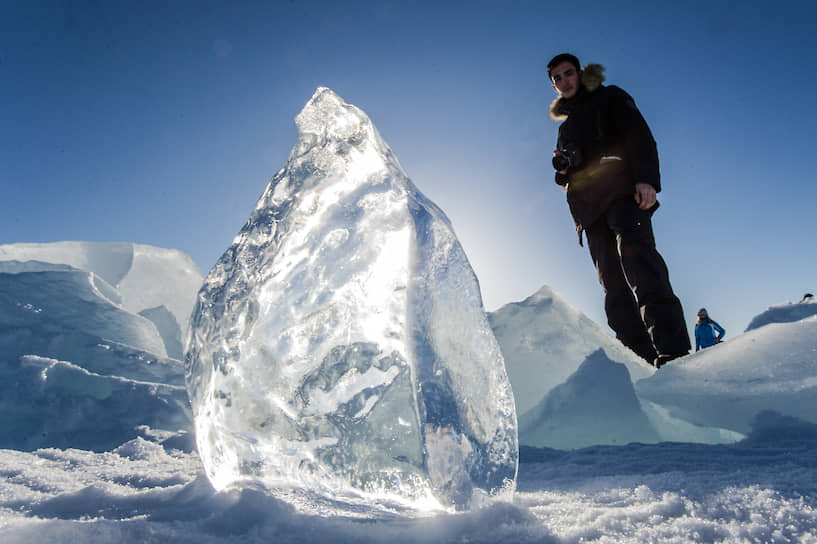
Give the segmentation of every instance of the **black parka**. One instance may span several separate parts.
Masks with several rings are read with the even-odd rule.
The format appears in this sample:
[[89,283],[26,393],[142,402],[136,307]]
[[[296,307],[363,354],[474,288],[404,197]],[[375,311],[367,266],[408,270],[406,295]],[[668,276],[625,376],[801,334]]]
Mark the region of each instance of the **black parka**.
[[579,149],[580,162],[568,169],[566,176],[556,173],[556,182],[567,189],[567,200],[579,234],[599,218],[615,200],[626,196],[633,197],[636,183],[649,183],[658,193],[661,189],[657,149],[652,133],[629,94],[615,86],[605,86],[600,83],[604,80],[603,69],[600,65],[587,65],[582,73],[582,87],[572,99],[557,98],[551,107],[551,116],[557,120],[565,119],[559,128],[557,149]]

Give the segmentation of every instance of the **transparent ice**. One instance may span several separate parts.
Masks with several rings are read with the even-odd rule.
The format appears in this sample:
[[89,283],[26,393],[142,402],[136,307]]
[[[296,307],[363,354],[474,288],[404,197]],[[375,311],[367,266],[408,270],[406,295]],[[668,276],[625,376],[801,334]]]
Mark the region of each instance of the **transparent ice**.
[[319,88],[295,120],[300,134],[287,163],[270,181],[244,228],[206,278],[193,313],[187,341],[187,382],[195,417],[198,449],[208,476],[217,490],[233,485],[260,485],[273,490],[303,489],[334,500],[398,505],[420,510],[467,509],[493,497],[507,498],[514,488],[518,455],[514,401],[499,347],[483,310],[478,282],[445,214],[416,189],[367,116],[326,88]]

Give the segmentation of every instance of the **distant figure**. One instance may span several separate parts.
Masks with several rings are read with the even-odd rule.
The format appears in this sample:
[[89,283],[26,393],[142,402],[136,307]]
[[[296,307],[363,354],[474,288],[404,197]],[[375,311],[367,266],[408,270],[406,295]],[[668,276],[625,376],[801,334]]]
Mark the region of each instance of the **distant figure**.
[[547,64],[548,75],[558,96],[549,110],[553,119],[563,121],[558,130],[557,149],[554,153],[555,182],[566,190],[567,201],[581,242],[584,234],[605,295],[604,305],[608,323],[622,343],[655,367],[687,354],[691,346],[682,307],[671,286],[667,266],[656,248],[651,219],[658,206],[656,195],[661,189],[657,148],[652,133],[630,95],[617,86],[605,86],[602,65],[590,64],[581,69],[579,60],[572,54],[559,54]]
[[805,293],[803,296],[803,297],[800,302],[801,303],[807,302],[808,301],[814,297],[814,295],[810,293]]
[[725,329],[709,317],[706,308],[701,308],[697,315],[698,319],[695,328],[696,351],[709,347],[721,342],[725,334]]

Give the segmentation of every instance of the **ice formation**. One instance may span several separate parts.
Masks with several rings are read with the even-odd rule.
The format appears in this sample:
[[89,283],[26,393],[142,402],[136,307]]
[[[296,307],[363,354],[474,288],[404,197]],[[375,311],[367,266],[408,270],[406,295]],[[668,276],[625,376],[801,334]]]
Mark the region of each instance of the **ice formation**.
[[[123,279],[134,275],[133,245],[78,242],[0,245],[0,430],[0,448],[35,450],[41,448],[73,448],[106,451],[136,437],[140,425],[169,432],[188,429],[192,423],[186,388],[176,317],[164,305],[167,298],[170,308],[189,291],[188,264],[193,262],[181,253],[143,246],[142,254],[180,256],[168,262],[160,282],[151,283],[152,274],[139,271],[131,283],[144,285],[146,292],[135,298],[120,291]],[[137,313],[127,310],[135,301],[162,301],[159,307]],[[190,314],[196,289],[192,290],[187,311],[178,315]],[[167,345],[178,346],[174,358]],[[176,331],[172,337],[164,334],[166,330]]]
[[95,288],[112,303],[128,313],[137,314],[153,322],[165,345],[162,351],[138,344],[129,344],[158,354],[166,351],[169,357],[183,359],[182,338],[181,332],[187,330],[192,307],[203,278],[199,270],[189,256],[177,250],[124,242],[63,241],[50,243],[21,243],[0,245],[0,273],[42,272],[60,270],[79,270],[91,274],[91,281]]
[[712,347],[701,350],[686,357],[636,384],[636,391],[641,399],[660,404],[674,416],[696,425],[716,427],[744,434],[750,433],[759,414],[771,410],[785,416],[792,416],[812,424],[817,423],[817,316],[810,316],[798,321],[793,321],[800,309],[791,307],[792,316],[778,315],[780,322],[767,324]]
[[260,484],[270,489],[305,489],[331,499],[407,506],[413,509],[466,509],[489,497],[507,497],[514,487],[518,455],[514,402],[502,356],[483,309],[478,282],[444,213],[416,189],[367,116],[326,88],[319,88],[295,120],[300,133],[286,166],[271,179],[244,228],[206,278],[192,317],[186,352],[187,382],[195,417],[198,450],[213,487]]
[[[566,382],[584,363],[589,356],[600,348],[613,361],[624,364],[633,382],[653,374],[654,369],[624,346],[599,325],[591,320],[551,288],[545,285],[523,301],[510,303],[489,314],[489,321],[502,350],[505,363],[514,394],[518,417],[521,419],[544,400],[552,389]],[[522,440],[522,444],[533,445]]]

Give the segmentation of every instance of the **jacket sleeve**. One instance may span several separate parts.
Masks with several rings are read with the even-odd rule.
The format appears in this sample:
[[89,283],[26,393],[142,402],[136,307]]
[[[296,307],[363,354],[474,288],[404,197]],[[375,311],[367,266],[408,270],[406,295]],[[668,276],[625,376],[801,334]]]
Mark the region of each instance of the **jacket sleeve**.
[[695,351],[699,351],[700,349],[700,338],[699,327],[701,326],[696,324],[694,333],[695,339]]
[[657,146],[649,127],[629,94],[617,87],[610,85],[611,96],[611,110],[616,128],[623,144],[625,159],[631,171],[634,183],[647,183],[655,187],[658,193],[661,189]]
[[725,333],[725,329],[718,324],[718,323],[713,320],[711,324],[718,333],[718,337],[721,341],[724,337]]

